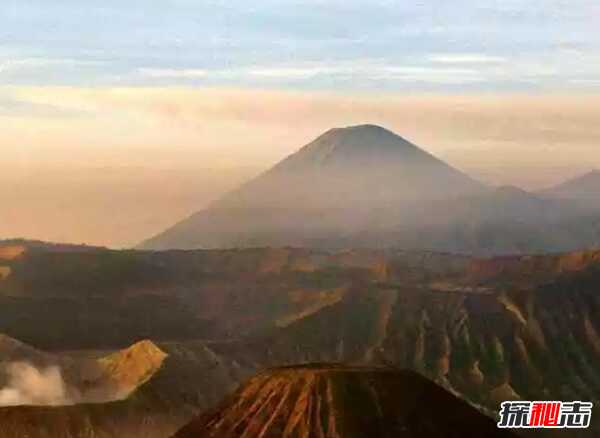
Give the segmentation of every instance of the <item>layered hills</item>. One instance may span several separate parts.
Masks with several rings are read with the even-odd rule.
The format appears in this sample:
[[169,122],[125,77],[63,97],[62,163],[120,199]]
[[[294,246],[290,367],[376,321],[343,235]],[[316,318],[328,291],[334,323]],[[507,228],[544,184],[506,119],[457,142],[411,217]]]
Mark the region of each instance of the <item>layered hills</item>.
[[507,395],[593,398],[600,393],[592,370],[600,364],[600,310],[595,286],[600,280],[600,253],[591,251],[551,255],[480,258],[439,253],[386,250],[325,251],[293,248],[163,252],[115,251],[54,252],[32,248],[6,263],[12,273],[0,283],[0,331],[34,346],[57,352],[68,350],[120,350],[141,339],[152,339],[163,352],[173,355],[163,344],[194,345],[236,362],[242,370],[307,362],[347,362],[380,363],[415,369],[494,409],[499,399]]
[[229,438],[238,437],[285,438],[289,437],[308,438],[414,437],[509,437],[514,435],[496,428],[495,422],[453,395],[414,372],[375,368],[314,364],[268,370],[251,379],[217,408],[202,415],[176,434],[176,438]]
[[[54,251],[50,248],[24,245],[18,253],[1,261],[11,273],[0,281],[0,331],[11,337],[0,337],[0,360],[14,362],[22,359],[44,370],[58,365],[70,395],[91,403],[62,406],[7,407],[0,410],[0,424],[13,424],[15,432],[9,438],[25,436],[19,425],[32,425],[26,432],[31,437],[55,436],[69,424],[77,431],[64,436],[78,438],[86,427],[100,437],[128,437],[124,430],[143,430],[146,437],[166,438],[205,409],[212,407],[248,376],[262,369],[302,363],[341,363],[414,370],[488,413],[496,411],[501,401],[515,399],[600,400],[600,382],[595,371],[600,365],[600,305],[596,288],[600,280],[600,252],[588,251],[547,255],[480,258],[442,253],[389,250],[314,250],[293,248],[148,252],[104,250]],[[40,424],[54,425],[44,433],[34,434]],[[111,398],[100,390],[110,388]]]

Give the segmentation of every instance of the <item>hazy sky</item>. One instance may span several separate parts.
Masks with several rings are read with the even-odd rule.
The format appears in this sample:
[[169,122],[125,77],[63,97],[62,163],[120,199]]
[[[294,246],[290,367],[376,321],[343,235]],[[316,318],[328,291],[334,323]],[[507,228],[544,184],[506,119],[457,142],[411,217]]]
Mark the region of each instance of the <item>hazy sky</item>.
[[20,236],[123,245],[140,240],[194,211],[212,198],[299,148],[330,127],[364,123],[382,124],[477,177],[494,184],[515,184],[535,189],[600,166],[600,3],[594,0],[367,1],[347,0],[173,0],[169,1],[133,0],[3,0],[0,4],[0,202],[12,207],[0,217],[0,237]]

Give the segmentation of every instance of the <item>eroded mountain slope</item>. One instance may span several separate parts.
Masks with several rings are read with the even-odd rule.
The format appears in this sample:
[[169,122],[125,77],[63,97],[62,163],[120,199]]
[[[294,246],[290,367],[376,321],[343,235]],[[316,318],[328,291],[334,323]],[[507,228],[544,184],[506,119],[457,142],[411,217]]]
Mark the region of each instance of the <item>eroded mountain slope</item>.
[[180,431],[175,438],[231,438],[235,437],[262,438],[360,438],[369,436],[374,438],[399,437],[511,437],[511,433],[497,429],[494,421],[486,417],[464,402],[414,372],[398,371],[382,368],[349,367],[327,364],[280,368],[266,371],[251,379],[238,391],[217,408],[202,415]]
[[[3,410],[3,414],[35,423],[36,415],[57,415],[50,423],[76,422],[78,432],[86,424],[108,436],[117,425],[159,424],[172,432],[204,408],[212,406],[249,374],[264,368],[311,362],[383,365],[416,370],[490,413],[498,409],[498,402],[511,398],[580,400],[599,400],[600,303],[596,292],[600,279],[600,252],[593,251],[564,254],[481,259],[447,254],[365,250],[335,252],[288,248],[214,251],[134,252],[96,251],[56,253],[31,248],[7,262],[12,274],[0,282],[0,324],[9,335],[22,334],[28,342],[55,350],[120,348],[148,333],[156,334],[158,348],[168,354],[159,370],[124,402],[61,409],[35,408]],[[127,382],[130,371],[120,371],[127,362],[127,353],[107,368]]]

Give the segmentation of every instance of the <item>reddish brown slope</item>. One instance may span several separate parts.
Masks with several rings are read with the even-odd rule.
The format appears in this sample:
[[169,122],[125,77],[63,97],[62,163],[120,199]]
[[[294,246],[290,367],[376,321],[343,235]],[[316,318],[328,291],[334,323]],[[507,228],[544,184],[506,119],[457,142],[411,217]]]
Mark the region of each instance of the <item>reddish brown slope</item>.
[[347,367],[328,364],[280,368],[264,372],[250,380],[235,394],[214,411],[205,414],[180,431],[175,438],[231,438],[235,437],[258,438],[304,438],[455,437],[507,437],[512,435],[497,429],[493,420],[487,418],[465,403],[431,382],[413,372],[378,368]]

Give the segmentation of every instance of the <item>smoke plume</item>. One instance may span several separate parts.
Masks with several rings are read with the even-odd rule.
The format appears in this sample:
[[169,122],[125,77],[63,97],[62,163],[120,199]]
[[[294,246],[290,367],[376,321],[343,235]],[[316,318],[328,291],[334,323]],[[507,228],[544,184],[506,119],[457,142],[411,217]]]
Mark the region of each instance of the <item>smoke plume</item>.
[[9,363],[5,368],[6,383],[0,391],[0,406],[39,405],[51,406],[72,404],[60,368],[56,366],[52,366],[45,368],[37,368],[28,363],[22,362]]

